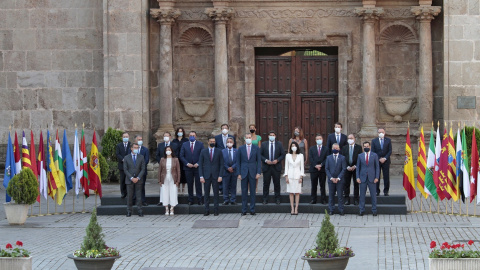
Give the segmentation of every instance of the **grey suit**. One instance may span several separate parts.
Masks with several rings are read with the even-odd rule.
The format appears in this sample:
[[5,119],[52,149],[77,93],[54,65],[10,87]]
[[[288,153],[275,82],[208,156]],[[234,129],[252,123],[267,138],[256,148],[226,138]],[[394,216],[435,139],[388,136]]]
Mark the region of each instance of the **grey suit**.
[[365,152],[358,155],[357,163],[356,168],[356,178],[361,180],[360,187],[360,201],[359,203],[360,213],[363,213],[365,210],[365,202],[366,192],[367,186],[371,195],[372,207],[372,212],[376,214],[376,185],[374,182],[374,180],[379,178],[380,170],[378,156],[374,153],[370,151],[369,161],[367,166]]
[[[138,208],[138,212],[142,214],[142,201],[139,199],[141,198],[142,186],[144,185],[143,180],[143,176],[145,173],[145,161],[143,156],[139,154],[136,155],[135,162],[133,158],[133,154],[125,156],[123,164],[124,171],[126,176],[125,181],[127,188],[128,199],[127,202],[127,213],[132,211],[133,194],[135,191],[136,199],[136,203]],[[137,178],[140,180],[136,183],[134,183],[130,180],[133,178]]]

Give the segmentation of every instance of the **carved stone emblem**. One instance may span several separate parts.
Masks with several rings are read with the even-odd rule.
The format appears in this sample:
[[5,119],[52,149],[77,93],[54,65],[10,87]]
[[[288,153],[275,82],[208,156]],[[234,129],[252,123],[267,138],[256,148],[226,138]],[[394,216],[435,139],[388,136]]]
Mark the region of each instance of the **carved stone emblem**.
[[310,20],[300,19],[292,19],[288,20],[280,19],[275,19],[270,22],[269,28],[270,28],[272,32],[279,33],[283,33],[304,34],[317,32],[319,28],[315,22]]

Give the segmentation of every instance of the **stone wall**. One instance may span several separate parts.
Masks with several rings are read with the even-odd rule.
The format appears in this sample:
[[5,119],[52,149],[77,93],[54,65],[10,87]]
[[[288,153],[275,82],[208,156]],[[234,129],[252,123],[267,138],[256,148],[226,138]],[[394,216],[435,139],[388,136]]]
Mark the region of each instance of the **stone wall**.
[[103,24],[102,0],[62,1],[30,0],[2,0],[0,6],[0,101],[0,142],[6,142],[9,126],[14,130],[33,129],[36,134],[45,129],[69,129],[69,135],[73,134],[75,123],[80,124],[85,123],[87,138],[90,138],[94,128],[101,134],[104,129],[103,113],[104,109],[103,50],[102,28]]

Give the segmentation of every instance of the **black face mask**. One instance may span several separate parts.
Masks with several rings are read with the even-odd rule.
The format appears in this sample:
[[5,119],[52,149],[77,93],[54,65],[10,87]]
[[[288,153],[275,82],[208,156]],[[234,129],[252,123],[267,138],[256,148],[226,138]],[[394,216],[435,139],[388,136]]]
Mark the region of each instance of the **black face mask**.
[[250,133],[254,133],[256,131],[252,129],[251,128]]
[[215,143],[211,144],[213,143],[209,144],[211,148],[212,146],[212,148],[215,147]]
[[364,152],[368,153],[370,150],[370,148],[364,148]]
[[333,149],[332,151],[334,154],[338,154],[339,152],[339,150],[338,149]]

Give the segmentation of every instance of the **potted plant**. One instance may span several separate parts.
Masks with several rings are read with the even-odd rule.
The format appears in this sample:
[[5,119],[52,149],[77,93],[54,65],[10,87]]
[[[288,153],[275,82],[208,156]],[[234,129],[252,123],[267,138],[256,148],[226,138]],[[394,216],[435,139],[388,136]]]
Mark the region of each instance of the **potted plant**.
[[86,235],[80,249],[75,251],[73,254],[69,254],[67,258],[73,259],[78,270],[110,270],[114,264],[115,260],[121,257],[118,250],[115,248],[109,247],[105,244],[104,235],[102,232],[102,227],[98,224],[97,219],[96,208],[93,209],[90,221],[86,229]]
[[335,231],[334,225],[330,222],[330,217],[326,210],[322,223],[321,228],[317,236],[316,245],[318,246],[314,249],[309,249],[302,258],[309,263],[311,269],[315,270],[324,269],[337,269],[342,270],[346,268],[349,258],[355,256],[352,249],[347,247],[339,247],[337,234]]
[[466,247],[465,244],[449,244],[448,242],[444,242],[438,249],[435,241],[430,242],[430,247],[431,251],[429,255],[429,269],[432,270],[460,269],[480,269],[480,252],[475,246],[473,240],[469,240]]
[[38,195],[38,183],[35,176],[32,171],[32,170],[28,168],[24,168],[21,172],[13,177],[9,182],[7,188],[7,194],[13,198],[14,202],[4,203],[5,213],[8,221],[10,225],[23,225],[27,219],[28,209],[31,204],[35,203],[36,199]]
[[23,248],[23,243],[20,241],[16,241],[15,247],[8,243],[6,245],[5,249],[0,249],[0,269],[18,269],[25,270],[32,269],[32,258],[27,250]]

